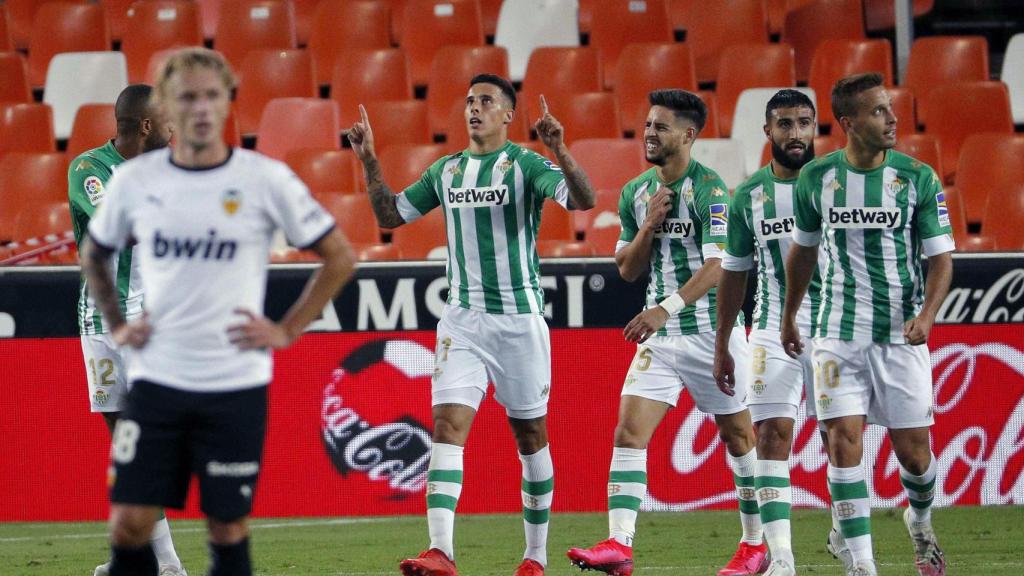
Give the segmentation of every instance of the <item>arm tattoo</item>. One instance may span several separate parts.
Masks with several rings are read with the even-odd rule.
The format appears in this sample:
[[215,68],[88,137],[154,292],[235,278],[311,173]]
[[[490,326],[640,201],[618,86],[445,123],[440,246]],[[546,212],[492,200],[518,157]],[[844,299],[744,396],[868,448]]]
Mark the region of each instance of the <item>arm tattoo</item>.
[[395,228],[405,223],[397,208],[396,197],[384,181],[379,162],[375,157],[364,161],[364,166],[370,200],[379,225],[384,228]]
[[122,325],[125,321],[120,308],[118,296],[110,267],[110,260],[113,253],[105,248],[98,245],[90,239],[86,241],[82,256],[82,271],[86,278],[89,291],[112,330]]
[[557,158],[564,175],[568,190],[571,208],[587,210],[595,206],[595,193],[586,174],[579,166],[566,149],[563,153],[556,153]]

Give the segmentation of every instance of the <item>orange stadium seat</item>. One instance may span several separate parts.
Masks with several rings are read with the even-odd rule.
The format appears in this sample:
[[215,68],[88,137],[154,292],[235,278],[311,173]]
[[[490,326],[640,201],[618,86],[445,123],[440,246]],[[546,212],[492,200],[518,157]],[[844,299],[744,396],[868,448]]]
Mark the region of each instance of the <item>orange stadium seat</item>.
[[[324,86],[330,82],[337,61],[352,52],[385,49],[390,47],[390,10],[386,4],[364,1],[322,1],[316,7],[315,16],[312,21],[308,45],[308,51],[312,52],[316,68],[317,83]],[[358,26],[339,27],[338,22],[359,22]]]
[[242,141],[237,114],[233,103],[229,109],[229,113],[225,121],[223,132],[223,136],[226,144],[230,146],[238,147],[242,145]]
[[409,57],[411,74],[414,85],[421,86],[428,82],[435,53],[444,45],[466,45],[479,46],[484,44],[479,3],[475,0],[406,0],[401,45]]
[[321,201],[324,207],[334,218],[338,226],[344,233],[350,242],[355,245],[366,245],[379,244],[381,240],[380,230],[377,225],[375,216],[368,196],[362,195],[332,195],[323,197]]
[[585,211],[577,211],[574,215],[574,226],[577,233],[583,233],[593,226],[602,227],[619,223],[618,203],[621,193],[619,189],[600,189],[595,192],[595,205],[592,209]]
[[763,44],[769,42],[767,13],[764,0],[719,0],[712,9],[708,9],[706,2],[699,0],[668,0],[669,15],[674,28],[686,32],[686,41],[693,53],[698,81],[702,83],[713,82],[720,76],[718,70],[726,47],[738,44]]
[[128,13],[130,8],[136,0],[100,0],[100,4],[104,9],[112,41],[120,41],[128,26]]
[[965,216],[963,204],[958,189],[954,186],[946,186],[943,190],[944,199],[946,203],[947,210],[954,239],[957,246],[957,250],[963,250],[962,246],[968,239],[968,229]]
[[938,137],[943,155],[943,165],[948,176],[952,176],[957,168],[961,144],[969,135],[986,132],[1010,134],[1014,131],[1007,86],[1001,82],[966,82],[968,83],[951,84],[931,90],[928,97],[931,117],[925,131]]
[[871,72],[879,72],[885,75],[885,86],[892,86],[892,49],[887,39],[867,40],[834,39],[821,42],[815,49],[810,66],[808,85],[818,96],[818,123],[829,127],[832,123],[831,100],[829,96],[833,86],[839,79],[856,73]]
[[504,48],[491,46],[443,46],[436,51],[431,69],[427,94],[428,119],[432,132],[436,135],[448,134],[448,122],[453,105],[457,102],[464,102],[471,78],[479,73],[488,73],[495,74],[504,78],[508,78],[508,61],[507,52]]
[[370,124],[374,134],[376,153],[380,154],[390,146],[398,144],[429,144],[434,142],[429,127],[426,102],[419,100],[396,100],[371,102],[365,104]]
[[33,101],[31,88],[29,82],[27,61],[22,55],[16,52],[0,52],[0,102],[20,102],[29,103]]
[[692,56],[686,44],[672,44],[640,43],[626,46],[621,53],[615,73],[615,91],[618,101],[622,126],[625,131],[640,134],[649,108],[648,95],[652,90],[669,87],[697,91],[697,85]]
[[575,231],[572,211],[566,210],[556,203],[545,201],[542,206],[541,223],[537,238],[538,241],[571,241],[575,240]]
[[701,137],[710,138],[719,138],[721,135],[721,124],[719,120],[720,113],[718,107],[718,102],[714,92],[701,90],[696,93],[705,103],[707,110],[707,116],[704,127],[700,134]]
[[84,104],[76,112],[66,150],[69,161],[87,150],[101,146],[116,136],[117,128],[113,104]]
[[413,99],[413,90],[407,61],[404,51],[397,49],[385,49],[355,50],[342,53],[337,58],[331,81],[331,97],[339,103],[342,126],[346,129],[360,119],[357,105],[380,101],[407,100]]
[[[894,3],[890,0],[864,0],[866,25],[869,31],[876,31],[890,29],[894,27],[895,23],[895,14]],[[913,0],[912,4],[913,16],[916,18],[924,15],[930,12],[934,7],[934,0]]]
[[[975,134],[964,140],[959,159],[959,166],[956,176],[956,186],[963,200],[965,216],[969,224],[977,224],[984,217],[986,203],[991,203],[994,196],[996,204],[1020,184],[1024,184],[1024,164],[1021,160],[1024,156],[1024,135],[1004,134]],[[1024,224],[1024,220],[1020,220],[1017,224]]]
[[[593,3],[593,16],[590,33],[590,45],[598,49],[601,57],[606,88],[613,89],[617,83],[617,69],[620,55],[628,45],[636,43],[672,43],[674,38],[664,0],[604,0]],[[660,59],[647,68],[663,66],[671,61]],[[692,71],[692,56],[689,62]]]
[[23,206],[14,219],[14,238],[18,241],[35,238],[48,242],[52,242],[60,239],[66,235],[72,233],[72,225],[69,204],[65,201],[42,203],[30,203]]
[[143,83],[155,85],[160,70],[166,61],[180,49],[178,48],[170,48],[168,49],[158,50],[151,55],[147,64]]
[[585,240],[594,247],[596,256],[613,256],[615,253],[615,248],[621,234],[621,225],[598,226],[594,226],[587,229],[585,233]]
[[767,0],[766,4],[768,20],[769,33],[772,35],[778,35],[782,33],[784,27],[786,14],[791,10],[807,5],[817,0]]
[[[622,136],[622,131],[617,102],[613,94],[606,92],[588,92],[573,94],[564,94],[551,96],[545,95],[550,113],[562,124],[564,137],[567,144],[579,139],[598,138],[618,138]],[[541,116],[540,103],[529,104],[529,119],[532,126]]]
[[913,157],[923,163],[931,166],[940,177],[944,174],[939,140],[933,135],[929,134],[911,134],[897,137],[896,150]]
[[[461,151],[469,147],[469,137],[465,115],[465,103],[456,101],[452,103],[447,122],[445,148],[450,154]],[[528,141],[530,132],[530,126],[527,119],[527,109],[524,103],[520,103],[511,123],[508,127],[508,138],[514,142]]]
[[821,42],[831,39],[848,39],[859,40],[865,38],[863,15],[863,8],[861,0],[817,0],[816,2],[788,11],[786,15],[781,40],[792,45],[795,51],[797,80],[803,82],[808,79],[812,58],[817,47]]
[[720,114],[719,126],[721,134],[725,137],[731,135],[733,116],[739,96],[746,88],[792,86],[796,86],[794,53],[791,46],[784,44],[773,44],[732,45],[724,49],[715,93]]
[[213,40],[216,32],[220,17],[220,6],[223,0],[194,0],[198,3],[200,11],[200,19],[203,35],[206,40]]
[[480,5],[482,26],[485,36],[494,38],[496,31],[497,22],[501,7],[504,0],[478,0]]
[[404,25],[405,11],[407,0],[373,0],[375,3],[388,6],[390,14],[390,39],[392,45],[400,45],[402,42],[402,33]]
[[994,238],[995,246],[997,250],[1015,251],[1024,248],[1024,191],[1024,182],[1018,182],[1001,189],[999,195],[990,195],[986,207],[982,224],[982,233]]
[[989,79],[989,66],[988,47],[986,39],[980,36],[935,36],[918,38],[912,45],[903,85],[913,90],[918,101],[917,112],[917,122],[927,125],[929,113],[929,97],[931,91],[951,83],[985,81]]
[[275,159],[283,160],[288,151],[300,148],[338,149],[340,145],[340,131],[337,102],[313,98],[280,98],[269,101],[264,108],[257,135],[256,150]]
[[[320,4],[320,0],[291,0],[293,6],[296,36],[296,40],[299,46],[306,46],[310,38],[314,18],[316,9]],[[328,4],[335,3],[329,0]]]
[[294,20],[294,13],[291,3],[286,0],[233,0],[222,2],[219,11],[219,21],[229,23],[230,26],[217,26],[214,38],[214,49],[222,53],[233,68],[238,69],[246,53],[251,50],[268,49],[287,50],[297,48]]
[[10,34],[6,7],[0,4],[0,52],[10,51],[14,51],[14,44]]
[[[5,154],[0,159],[0,242],[14,240],[14,225],[17,214],[26,208],[48,203],[67,202],[67,171],[68,165],[65,154],[59,152],[43,153],[18,153]],[[31,174],[32,178],[26,178],[25,174]]]
[[402,144],[389,147],[379,155],[381,167],[386,184],[395,192],[400,192],[420,179],[423,173],[436,161],[446,155],[445,146],[441,144]]
[[988,252],[996,250],[995,237],[980,233],[978,234],[969,234],[964,242],[957,244],[957,251],[970,253],[977,252]]
[[56,151],[52,108],[47,104],[30,103],[0,102],[0,156],[10,152],[52,152]]
[[589,47],[540,47],[531,52],[522,86],[522,101],[537,103],[541,94],[552,100],[558,94],[603,91],[602,71],[599,54],[596,49]]
[[127,13],[127,26],[124,30],[121,47],[127,61],[129,82],[136,83],[145,81],[147,67],[153,54],[161,50],[182,46],[201,46],[203,41],[200,24],[198,7],[194,2],[182,0],[146,0],[136,2]]
[[87,0],[4,0],[4,7],[7,14],[7,20],[10,39],[16,50],[24,51],[28,49],[36,12],[45,3],[58,1],[66,3],[85,4]]
[[30,79],[33,86],[40,87],[45,83],[47,67],[54,54],[71,52],[108,51],[111,46],[109,33],[102,6],[92,4],[80,4],[46,3],[39,7],[34,18],[31,38],[29,42],[29,65]]
[[589,243],[584,241],[573,241],[546,240],[537,242],[538,255],[543,258],[573,258],[594,257],[596,254],[595,248]]
[[354,194],[360,191],[362,178],[360,166],[352,150],[301,148],[286,152],[285,161],[307,186],[316,198],[331,194]]
[[244,135],[255,133],[259,126],[261,116],[264,106],[273,99],[290,97],[303,98],[317,98],[317,91],[313,76],[313,64],[310,52],[303,50],[253,50],[246,54],[238,71],[238,85],[235,102],[235,108],[238,115],[240,132]]
[[587,174],[594,189],[618,189],[647,169],[642,143],[637,140],[611,139],[586,139],[577,140],[570,145],[570,152],[579,165]]
[[404,258],[416,260],[437,259],[447,259],[447,235],[445,218],[443,209],[437,208],[409,224],[405,224],[392,231],[392,244],[398,246]]
[[378,243],[380,244],[362,245],[353,245],[353,251],[355,252],[356,260],[361,262],[390,261],[402,260],[403,256],[401,248],[393,244]]

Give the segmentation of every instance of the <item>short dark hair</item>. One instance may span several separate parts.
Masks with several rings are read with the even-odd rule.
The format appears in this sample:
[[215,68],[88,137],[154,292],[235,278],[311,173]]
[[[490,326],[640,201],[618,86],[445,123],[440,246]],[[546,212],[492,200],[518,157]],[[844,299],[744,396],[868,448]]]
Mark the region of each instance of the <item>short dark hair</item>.
[[151,98],[153,89],[150,85],[142,84],[132,84],[123,89],[116,100],[114,110],[118,134],[128,135],[138,133],[141,129],[142,121],[151,116]]
[[516,108],[517,100],[515,89],[510,81],[500,76],[487,73],[474,75],[470,82],[470,87],[476,84],[481,83],[491,84],[498,87],[501,91],[511,102],[513,110]]
[[838,121],[843,117],[848,117],[856,114],[857,109],[856,97],[863,92],[876,87],[885,85],[882,73],[870,72],[845,77],[837,81],[831,91],[831,103],[834,117]]
[[793,89],[784,89],[776,92],[768,102],[766,106],[766,123],[771,119],[771,112],[777,109],[803,107],[809,108],[812,112],[812,116],[816,114],[815,106],[810,97],[803,92]]
[[649,103],[653,106],[660,106],[665,107],[673,111],[676,117],[689,120],[695,124],[698,132],[702,131],[707,119],[707,107],[701,98],[694,93],[679,89],[659,89],[649,93]]

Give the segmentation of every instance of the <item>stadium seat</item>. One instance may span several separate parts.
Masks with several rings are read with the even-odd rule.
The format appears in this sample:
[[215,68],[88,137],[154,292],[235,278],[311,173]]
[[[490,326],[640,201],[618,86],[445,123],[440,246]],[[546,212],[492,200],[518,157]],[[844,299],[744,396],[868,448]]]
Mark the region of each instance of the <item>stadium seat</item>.
[[588,47],[539,47],[530,55],[522,86],[522,100],[535,103],[539,101],[539,96],[543,93],[548,99],[553,99],[560,94],[594,92],[603,90],[602,72],[599,55],[595,48]]
[[110,37],[102,7],[94,4],[68,4],[57,2],[50,2],[39,7],[35,15],[29,47],[29,67],[30,81],[34,87],[42,87],[47,78],[48,68],[52,59],[56,54],[72,52],[110,51],[111,44]]
[[[469,145],[469,135],[465,115],[465,102],[456,101],[452,103],[446,125],[446,131],[445,148],[448,153],[455,153],[466,149]],[[527,119],[528,110],[525,102],[520,102],[512,121],[508,127],[508,139],[514,142],[528,141],[530,133],[530,125]]]
[[[759,168],[765,140],[763,129],[767,102],[781,87],[755,88],[743,91],[739,96],[733,116],[733,129],[730,137],[741,142],[743,146],[747,175],[751,174]],[[812,102],[816,101],[814,90],[807,88],[795,88],[808,95]]]
[[1000,82],[967,82],[969,83],[951,84],[931,90],[928,97],[931,117],[926,129],[926,133],[938,136],[943,156],[943,165],[949,177],[956,171],[962,142],[972,134],[987,132],[1010,134],[1014,130],[1010,108],[1009,95],[1005,85]]
[[[316,7],[315,16],[312,20],[308,46],[316,65],[316,76],[318,85],[326,85],[331,81],[337,60],[355,51],[390,49],[390,22],[392,15],[387,5],[368,1],[321,1]],[[358,26],[340,27],[338,22],[359,22]]]
[[53,115],[52,108],[45,104],[9,102],[0,102],[0,157],[11,152],[56,152],[56,147],[53,128]]
[[971,253],[996,251],[995,237],[981,233],[979,234],[969,234],[962,243],[958,242],[956,247],[957,251]]
[[818,121],[820,125],[831,126],[833,118],[831,107],[831,99],[823,96],[831,93],[832,88],[839,79],[856,73],[871,72],[881,72],[885,77],[887,87],[892,85],[892,49],[887,39],[867,40],[834,39],[821,42],[815,49],[810,66],[808,85],[818,93],[823,95],[818,112]]
[[541,222],[537,237],[537,241],[575,241],[575,231],[572,212],[551,201],[545,201],[542,206]]
[[391,16],[390,30],[391,44],[397,46],[402,44],[402,33],[404,25],[405,9],[408,0],[371,0],[378,4],[386,5],[389,9]]
[[136,0],[100,0],[99,3],[103,7],[109,30],[112,41],[119,42],[122,38],[127,26],[129,9]]
[[80,53],[64,53],[54,56],[47,71],[43,97],[43,102],[53,106],[54,130],[56,138],[65,139],[69,137],[75,114],[81,105],[87,103],[114,103],[122,90],[128,85],[126,61],[123,52],[82,52]]
[[968,229],[965,216],[963,204],[958,189],[954,186],[946,186],[943,190],[944,199],[946,203],[947,210],[954,239],[958,251],[963,249],[962,246],[968,239]]
[[232,0],[222,2],[219,11],[219,22],[228,22],[230,26],[217,26],[214,38],[214,49],[221,53],[234,69],[238,69],[248,51],[264,49],[288,50],[297,48],[293,9],[289,0]]
[[444,209],[438,208],[412,222],[401,226],[392,231],[392,243],[399,248],[404,258],[414,260],[442,260],[447,259],[447,235]]
[[690,46],[694,58],[697,80],[702,83],[714,82],[719,76],[719,64],[725,57],[724,48],[739,44],[766,44],[769,40],[766,9],[764,0],[719,0],[712,9],[708,9],[706,2],[699,0],[668,0],[669,15],[674,28],[686,31],[686,43]]
[[[307,46],[310,38],[313,25],[313,21],[316,15],[315,12],[320,3],[320,0],[290,0],[293,6],[296,37],[297,44],[302,47]],[[329,0],[327,4],[337,3],[336,0]],[[354,22],[358,22],[362,25],[361,20],[354,20]]]
[[983,81],[989,80],[989,68],[988,47],[986,39],[980,36],[933,36],[918,38],[912,45],[905,76],[903,86],[912,89],[917,99],[917,121],[921,124],[927,125],[929,120],[930,92],[952,83]]
[[147,0],[136,2],[127,13],[127,26],[124,30],[121,46],[127,60],[129,81],[133,83],[144,82],[150,58],[158,51],[181,46],[201,46],[203,41],[200,24],[198,7],[194,2],[183,0]]
[[429,144],[434,142],[429,127],[426,102],[420,100],[398,100],[388,101],[369,102],[365,104],[370,124],[374,134],[376,153],[380,154],[390,146],[397,144]]
[[693,144],[691,150],[691,156],[699,162],[715,171],[722,179],[731,191],[744,182],[747,176],[746,165],[743,146],[739,141],[728,138],[698,138]]
[[224,124],[223,135],[225,142],[228,146],[239,147],[242,145],[242,140],[237,115],[233,102]]
[[14,44],[9,31],[9,27],[6,6],[0,4],[0,52],[13,51],[14,49]]
[[617,243],[621,235],[621,226],[617,224],[612,225],[587,228],[585,235],[585,240],[594,247],[596,256],[614,256]]
[[768,27],[770,35],[780,35],[784,28],[786,14],[790,11],[814,2],[817,0],[767,0],[766,4],[768,20]]
[[258,128],[263,108],[267,102],[276,98],[314,98],[318,96],[313,76],[313,63],[310,53],[305,50],[252,50],[245,55],[238,71],[238,85],[235,102],[236,111],[238,115],[240,131],[244,135],[254,134]]
[[161,68],[168,59],[180,49],[178,48],[173,48],[169,49],[164,49],[153,53],[150,57],[146,69],[145,76],[143,83],[155,85]]
[[331,80],[331,97],[339,103],[342,126],[346,129],[360,119],[357,105],[380,101],[407,100],[414,98],[407,60],[404,52],[400,49],[388,49],[352,50],[338,55]]
[[[613,94],[606,92],[586,92],[588,93],[568,94],[549,96],[545,95],[550,113],[562,124],[564,137],[567,144],[579,139],[598,138],[618,138],[622,136],[622,131],[616,99]],[[529,108],[529,124],[534,125],[541,115],[539,102],[525,103]]]
[[701,90],[696,93],[705,103],[707,110],[707,116],[704,128],[700,133],[700,137],[713,138],[721,137],[721,124],[719,120],[720,115],[718,109],[717,99],[714,92]]
[[404,259],[400,247],[390,243],[377,243],[379,244],[361,245],[352,245],[357,261],[362,262],[397,261]]
[[85,4],[88,0],[5,0],[3,4],[7,17],[7,21],[10,40],[13,44],[15,49],[23,52],[28,50],[36,13],[41,6],[49,2],[61,1],[65,3]]
[[910,134],[897,137],[897,143],[895,149],[916,159],[925,164],[932,167],[938,175],[942,178],[944,173],[940,146],[939,141],[934,135],[928,134]]
[[619,189],[649,167],[646,162],[642,143],[637,140],[611,139],[584,139],[574,141],[570,146],[570,152],[579,165],[587,174],[594,189]]
[[339,228],[343,231],[349,242],[355,245],[366,245],[377,244],[381,242],[380,230],[377,225],[375,216],[368,195],[330,195],[322,198],[323,207],[333,216]]
[[[592,4],[593,13],[590,34],[590,45],[598,49],[602,63],[606,88],[614,89],[618,83],[617,73],[620,55],[628,45],[639,43],[672,43],[674,38],[668,18],[665,0],[603,0]],[[662,52],[657,54],[647,54],[648,58],[656,56],[657,60],[646,65],[647,71],[664,66],[672,61],[664,57],[670,54]],[[691,72],[685,76],[681,76],[679,82],[687,82],[693,75],[692,56],[687,56]]]
[[210,41],[214,39],[220,17],[220,6],[223,0],[194,0],[198,3],[200,11],[200,19],[204,39]]
[[406,0],[401,45],[409,57],[412,81],[415,86],[426,85],[429,79],[435,53],[440,47],[448,45],[466,45],[479,46],[484,44],[479,5],[476,0]]
[[302,148],[338,149],[340,145],[339,136],[340,132],[338,106],[335,101],[312,98],[280,98],[269,101],[264,108],[258,130],[256,151],[282,161],[289,150]]
[[[1024,164],[1021,160],[1024,156],[1024,135],[1014,134],[975,134],[965,139],[959,158],[959,166],[956,176],[956,186],[963,201],[965,215],[968,223],[973,224],[980,222],[985,213],[987,203],[991,198],[1006,199],[1011,190],[1024,183]],[[1024,227],[1024,219],[1017,222]]]
[[594,257],[596,254],[595,248],[589,243],[581,241],[547,240],[537,241],[537,247],[538,255],[542,258],[585,258]]
[[[868,31],[877,31],[891,29],[895,26],[895,10],[893,0],[864,0],[864,4],[866,25]],[[929,13],[934,7],[934,0],[912,0],[912,13],[914,18],[920,17]]]
[[18,241],[23,241],[29,239],[37,239],[43,242],[53,242],[74,234],[68,202],[64,201],[41,203],[31,203],[24,205],[15,217],[13,237]]
[[514,82],[523,81],[527,72],[528,62],[536,51],[556,47],[574,47],[579,45],[579,32],[575,0],[518,0],[502,3],[496,26],[495,45],[506,48],[508,54],[510,79]]
[[286,152],[285,161],[307,186],[315,198],[330,194],[354,194],[360,192],[363,177],[360,164],[351,150],[300,148]]
[[432,133],[436,135],[446,135],[448,131],[448,121],[453,105],[457,102],[465,102],[467,91],[471,80],[477,73],[489,73],[508,78],[508,58],[504,48],[489,46],[443,46],[436,51],[431,69],[427,94],[428,119]]
[[859,40],[865,38],[863,15],[863,8],[861,0],[817,0],[816,2],[788,11],[785,18],[785,23],[781,38],[782,42],[790,44],[795,49],[797,81],[807,82],[814,52],[821,42],[831,39],[848,39]]
[[446,155],[446,145],[438,144],[401,144],[389,147],[378,155],[385,182],[394,192],[400,192],[420,179],[423,173],[436,161]]
[[1002,66],[1000,78],[1008,87],[1010,93],[1012,113],[1015,124],[1024,124],[1024,33],[1018,33],[1011,38],[1007,46]]
[[[27,153],[15,152],[0,156],[0,242],[14,240],[14,222],[17,214],[27,207],[50,203],[67,202],[67,173],[68,165],[65,154],[59,152],[43,153]],[[25,178],[28,173],[32,178]]]
[[757,44],[753,45],[739,44],[728,46],[723,53],[715,93],[721,117],[719,122],[722,135],[727,137],[731,134],[733,113],[740,93],[749,88],[781,86],[796,86],[794,50],[786,44]]
[[113,104],[83,104],[75,115],[69,139],[67,143],[66,153],[70,161],[86,150],[102,146],[109,140],[115,137],[117,132],[117,123],[115,119]]
[[495,37],[498,19],[503,4],[503,0],[477,0],[480,5],[482,28],[485,36],[491,38]]
[[994,194],[990,195],[988,199],[982,223],[982,234],[994,237],[995,249],[1006,251],[1015,251],[1024,247],[1024,190],[1024,181],[1007,186],[1000,190],[998,196]]
[[573,218],[576,234],[584,234],[587,229],[595,226],[599,227],[611,225],[617,226],[619,222],[618,203],[621,192],[619,189],[600,189],[595,192],[595,205],[592,209],[584,211],[576,211]]
[[0,102],[20,102],[29,103],[33,101],[31,88],[28,76],[28,68],[26,60],[22,55],[16,52],[0,52]]
[[[837,138],[830,135],[818,136],[814,137],[815,157],[821,157],[840,149],[845,145]],[[760,165],[762,167],[766,165],[772,159],[770,142],[766,139],[763,148]]]
[[617,78],[614,83],[619,107],[622,126],[625,131],[640,134],[650,107],[648,97],[652,90],[669,87],[697,91],[697,86],[692,57],[686,44],[674,44],[638,43],[629,45],[622,49],[614,74]]

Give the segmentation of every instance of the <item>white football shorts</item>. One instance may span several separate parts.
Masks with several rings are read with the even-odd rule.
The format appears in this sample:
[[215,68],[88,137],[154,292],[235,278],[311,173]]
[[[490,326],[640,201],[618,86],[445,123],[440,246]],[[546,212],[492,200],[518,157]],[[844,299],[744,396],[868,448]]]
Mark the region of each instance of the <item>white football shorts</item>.
[[80,335],[87,377],[91,412],[117,412],[123,410],[123,402],[128,390],[126,366],[120,350],[114,342],[110,334]]
[[771,418],[797,418],[799,404],[806,393],[806,412],[808,417],[814,418],[813,387],[814,372],[811,358],[813,345],[810,339],[804,337],[805,351],[795,360],[786,354],[782,345],[780,331],[754,329],[750,332],[749,339],[750,356],[749,371],[750,390],[746,400],[753,421],[758,422]]

